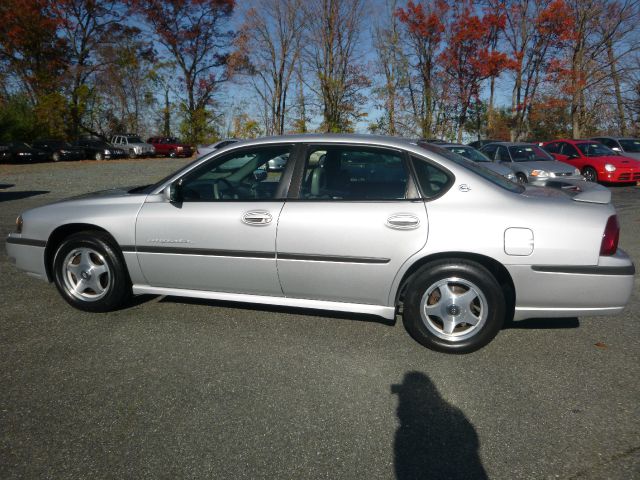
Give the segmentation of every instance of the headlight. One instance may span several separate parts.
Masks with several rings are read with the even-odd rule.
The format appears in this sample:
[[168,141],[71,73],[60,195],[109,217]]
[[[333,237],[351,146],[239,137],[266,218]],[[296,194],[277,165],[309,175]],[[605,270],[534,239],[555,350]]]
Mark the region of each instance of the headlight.
[[71,152],[67,150],[66,150],[61,150],[60,153],[65,154],[67,154]]
[[605,164],[605,170],[609,172],[613,172],[617,169],[616,168],[614,165],[610,164]]
[[16,223],[16,233],[22,233],[23,223],[23,219],[21,215],[19,216],[18,216],[15,223]]
[[550,176],[549,172],[542,170],[533,170],[530,174],[530,176],[537,177],[546,177]]
[[111,153],[111,151],[107,149],[108,150],[104,150],[104,154],[106,155],[110,155]]
[[21,156],[28,156],[32,154],[28,152],[27,152],[18,152],[18,155]]
[[142,149],[141,147],[134,147],[134,152],[139,153],[141,153]]
[[183,149],[183,147],[179,146],[175,149],[178,151],[182,151]]

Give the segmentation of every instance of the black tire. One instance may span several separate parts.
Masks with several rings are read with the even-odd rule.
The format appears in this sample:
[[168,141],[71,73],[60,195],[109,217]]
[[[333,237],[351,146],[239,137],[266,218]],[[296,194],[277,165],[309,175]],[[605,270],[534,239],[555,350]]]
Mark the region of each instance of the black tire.
[[523,185],[528,183],[527,176],[522,173],[517,173],[516,175],[517,181],[518,183]]
[[96,161],[100,161],[104,160],[104,157],[102,153],[100,152],[96,152],[94,156],[94,157]]
[[55,152],[52,154],[52,158],[53,162],[56,162],[60,161],[61,157],[59,152]]
[[[425,266],[415,274],[408,285],[404,301],[403,322],[406,329],[415,340],[430,349],[442,352],[459,354],[473,352],[488,344],[497,334],[502,327],[505,319],[506,305],[504,294],[496,279],[484,266],[472,261],[461,259],[445,259]],[[450,333],[446,331],[450,325],[454,326]],[[463,320],[476,321],[474,325]],[[426,313],[427,308],[432,309],[431,314]]]
[[103,232],[95,231],[87,231],[71,235],[62,242],[55,254],[53,264],[54,279],[57,289],[65,300],[72,306],[81,310],[92,312],[104,312],[116,310],[126,304],[131,296],[131,283],[123,260],[117,248],[110,237]]
[[169,158],[176,158],[177,154],[175,150],[173,150],[169,152]]
[[598,181],[598,176],[596,171],[593,167],[587,166],[588,167],[584,167],[582,171],[582,175],[584,176],[587,181],[597,183]]

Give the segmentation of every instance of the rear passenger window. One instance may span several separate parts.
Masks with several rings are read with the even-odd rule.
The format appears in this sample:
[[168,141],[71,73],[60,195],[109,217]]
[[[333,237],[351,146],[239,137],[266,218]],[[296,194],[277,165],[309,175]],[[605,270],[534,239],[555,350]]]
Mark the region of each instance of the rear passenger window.
[[424,198],[432,198],[447,190],[452,180],[450,178],[444,171],[423,160],[413,157],[412,160],[416,174],[417,180]]
[[407,187],[408,175],[402,154],[394,151],[372,148],[337,146],[313,147],[308,151],[300,198],[318,200],[391,200],[404,199]]

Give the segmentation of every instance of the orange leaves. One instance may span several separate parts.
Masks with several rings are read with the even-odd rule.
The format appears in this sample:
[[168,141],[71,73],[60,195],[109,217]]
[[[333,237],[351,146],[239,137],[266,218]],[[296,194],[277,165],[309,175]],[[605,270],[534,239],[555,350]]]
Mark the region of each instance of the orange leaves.
[[436,43],[440,40],[441,36],[445,29],[445,26],[442,20],[445,17],[449,7],[443,0],[437,0],[426,11],[422,3],[415,4],[413,1],[409,1],[405,9],[399,7],[395,13],[399,20],[406,25],[410,33]]
[[541,35],[555,38],[559,42],[570,40],[575,37],[575,25],[573,12],[565,0],[552,0],[539,14],[535,21],[535,25]]

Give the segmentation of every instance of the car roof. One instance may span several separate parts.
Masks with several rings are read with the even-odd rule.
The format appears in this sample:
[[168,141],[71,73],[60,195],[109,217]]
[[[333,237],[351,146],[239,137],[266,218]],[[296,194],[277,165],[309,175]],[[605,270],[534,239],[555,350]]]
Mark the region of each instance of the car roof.
[[405,148],[408,146],[417,146],[418,140],[399,137],[364,134],[335,134],[331,133],[321,134],[314,133],[312,134],[294,134],[278,136],[262,137],[256,139],[240,140],[227,147],[232,147],[283,143],[323,143],[352,144],[356,145],[367,144],[400,148]]
[[499,145],[508,147],[513,146],[538,146],[538,144],[537,143],[529,142],[517,142],[497,141],[499,142],[494,142],[487,144],[482,147],[485,147],[491,145]]

